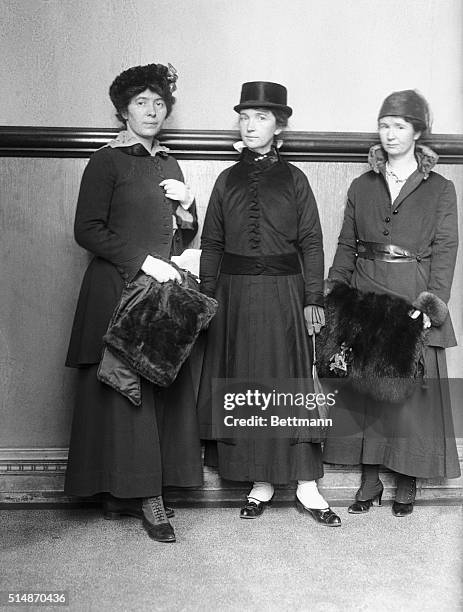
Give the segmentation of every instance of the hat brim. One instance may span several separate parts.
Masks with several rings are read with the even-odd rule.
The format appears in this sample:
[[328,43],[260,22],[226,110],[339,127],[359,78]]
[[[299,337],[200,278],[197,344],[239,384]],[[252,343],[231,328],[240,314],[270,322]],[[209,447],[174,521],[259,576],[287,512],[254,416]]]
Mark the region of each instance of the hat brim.
[[288,106],[275,103],[267,102],[256,100],[251,100],[238,105],[234,106],[234,110],[238,113],[243,109],[256,108],[266,108],[284,111],[289,117],[292,115],[292,108]]

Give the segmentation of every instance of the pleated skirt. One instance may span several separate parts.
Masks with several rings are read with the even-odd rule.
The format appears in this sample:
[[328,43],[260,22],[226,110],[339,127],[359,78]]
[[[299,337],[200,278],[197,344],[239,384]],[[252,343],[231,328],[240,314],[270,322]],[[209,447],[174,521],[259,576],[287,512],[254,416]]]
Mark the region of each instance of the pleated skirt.
[[[301,274],[282,276],[220,274],[216,292],[219,309],[208,330],[199,395],[200,432],[203,439],[213,439],[211,426],[213,410],[217,407],[212,406],[212,382],[214,378],[243,379],[253,381],[267,379],[311,378],[311,348],[303,314],[304,281]],[[277,484],[286,484],[296,480],[312,480],[323,476],[320,444],[312,442],[299,442],[293,438],[274,438],[220,440],[217,444],[219,473],[221,477],[232,480],[245,481],[263,480]]]

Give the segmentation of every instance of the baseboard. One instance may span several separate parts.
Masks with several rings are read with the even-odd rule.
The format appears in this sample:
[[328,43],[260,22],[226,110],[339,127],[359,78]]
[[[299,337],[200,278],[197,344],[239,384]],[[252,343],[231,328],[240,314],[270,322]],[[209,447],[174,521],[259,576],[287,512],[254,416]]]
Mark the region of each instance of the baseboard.
[[[76,499],[65,496],[63,491],[68,452],[67,448],[12,448],[0,450],[0,503],[3,507],[23,505],[75,504]],[[238,505],[248,490],[246,484],[222,480],[214,469],[204,467],[204,483],[202,487],[184,489],[171,488],[166,491],[166,496],[170,502],[179,505],[210,506],[233,506]],[[319,482],[320,489],[330,502],[341,504],[347,500],[351,500],[359,485],[361,471],[358,467],[325,465],[325,477]],[[439,479],[418,481],[417,501],[432,503],[463,503],[463,477],[451,480]],[[385,470],[380,474],[386,488],[383,497],[386,501],[393,498],[395,486],[394,475]],[[281,487],[277,489],[276,502],[286,505],[294,501],[294,487]],[[463,473],[463,439],[458,439],[457,445],[461,468]]]
[[64,497],[63,491],[65,471],[66,472],[68,448],[12,448],[8,449],[2,448],[0,452],[0,503],[22,503],[50,500],[62,501]]

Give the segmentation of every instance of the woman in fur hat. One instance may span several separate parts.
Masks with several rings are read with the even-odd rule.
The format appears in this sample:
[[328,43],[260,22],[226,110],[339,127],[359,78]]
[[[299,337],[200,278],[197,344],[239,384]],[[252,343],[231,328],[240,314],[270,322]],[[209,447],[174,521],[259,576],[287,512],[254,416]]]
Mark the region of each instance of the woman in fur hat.
[[312,362],[308,333],[318,332],[323,322],[323,255],[322,236],[317,207],[311,188],[303,172],[283,159],[278,152],[276,139],[286,125],[292,110],[287,104],[286,87],[268,82],[251,82],[243,84],[240,103],[233,108],[239,115],[239,125],[242,141],[235,146],[241,153],[238,163],[222,172],[215,184],[207,210],[202,237],[200,273],[202,291],[218,300],[219,310],[209,329],[200,389],[199,405],[202,424],[202,438],[217,438],[218,468],[222,478],[253,483],[239,516],[245,520],[259,517],[273,497],[275,484],[282,485],[297,481],[297,507],[325,526],[339,526],[341,521],[318,491],[316,479],[323,477],[320,443],[295,432],[276,438],[270,434],[254,438],[242,436],[238,426],[236,435],[214,435],[214,418],[223,419],[223,402],[211,397],[214,379],[240,379],[251,382],[272,379],[308,378]]
[[174,384],[161,392],[146,380],[142,380],[142,403],[138,408],[110,387],[97,380],[97,371],[103,348],[102,339],[125,284],[142,271],[161,282],[180,279],[178,271],[164,259],[180,254],[197,233],[197,220],[194,201],[177,162],[156,139],[174,105],[177,74],[171,65],[151,64],[127,69],[112,82],[109,94],[117,112],[116,117],[126,126],[115,139],[92,156],[83,174],[75,219],[75,239],[93,255],[81,287],[66,364],[78,368],[77,402],[74,413],[65,488],[66,494],[86,497],[101,493],[105,494],[105,517],[114,518],[127,514],[139,517],[151,538],[161,542],[175,542],[174,530],[168,519],[174,513],[163,505],[162,486],[199,486],[202,482],[199,438],[195,413],[193,386],[188,365],[184,366]]
[[[432,170],[439,156],[419,141],[430,129],[430,113],[426,100],[415,90],[393,92],[383,102],[378,117],[379,144],[372,147],[369,154],[371,170],[354,180],[349,190],[343,223],[333,264],[329,272],[329,280],[345,283],[360,291],[399,297],[411,304],[410,317],[422,319],[426,331],[422,356],[427,385],[418,385],[410,398],[398,404],[389,404],[355,395],[344,409],[333,413],[334,426],[324,448],[324,461],[338,464],[362,464],[362,478],[355,502],[349,508],[350,513],[366,513],[377,498],[380,504],[383,489],[378,470],[381,465],[397,473],[397,487],[392,511],[395,516],[402,517],[412,513],[416,490],[416,478],[458,477],[460,472],[453,429],[444,349],[455,345],[456,341],[447,306],[450,295],[458,244],[456,195],[453,183]],[[350,436],[343,427],[351,427],[355,421],[359,429]],[[377,333],[377,342],[381,343],[381,333]]]

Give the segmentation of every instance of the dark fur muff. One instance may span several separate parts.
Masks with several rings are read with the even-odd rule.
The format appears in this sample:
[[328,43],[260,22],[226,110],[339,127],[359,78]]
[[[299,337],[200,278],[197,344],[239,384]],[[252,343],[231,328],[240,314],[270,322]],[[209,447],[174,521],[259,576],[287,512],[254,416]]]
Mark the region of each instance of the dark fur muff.
[[207,326],[217,310],[217,302],[199,292],[197,284],[191,276],[182,271],[183,284],[172,281],[161,283],[144,274],[138,277],[124,289],[119,306],[115,312],[104,339],[105,345],[130,368],[156,385],[167,387],[172,383],[189,354],[201,330]]
[[342,344],[347,350],[347,377],[351,385],[358,391],[380,401],[399,402],[411,395],[421,375],[420,362],[424,345],[423,318],[421,314],[416,320],[409,317],[413,307],[404,299],[386,294],[364,293],[338,282],[325,299],[326,324],[318,339],[317,369],[320,377],[329,378],[340,374],[331,368],[335,355],[340,353]]

